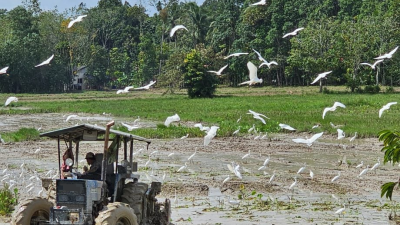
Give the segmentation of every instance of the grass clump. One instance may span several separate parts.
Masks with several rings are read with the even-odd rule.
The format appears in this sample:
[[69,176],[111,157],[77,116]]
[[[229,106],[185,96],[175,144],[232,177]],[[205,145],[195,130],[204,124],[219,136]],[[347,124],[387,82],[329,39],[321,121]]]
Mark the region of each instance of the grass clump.
[[34,140],[38,140],[39,138],[39,133],[36,129],[32,128],[20,128],[18,131],[9,133],[5,133],[1,135],[5,142],[17,142]]
[[13,192],[10,190],[8,184],[5,184],[3,188],[1,189],[0,190],[0,215],[3,216],[7,216],[11,215],[12,211],[14,210],[14,206],[18,203],[18,189],[16,188],[14,188]]

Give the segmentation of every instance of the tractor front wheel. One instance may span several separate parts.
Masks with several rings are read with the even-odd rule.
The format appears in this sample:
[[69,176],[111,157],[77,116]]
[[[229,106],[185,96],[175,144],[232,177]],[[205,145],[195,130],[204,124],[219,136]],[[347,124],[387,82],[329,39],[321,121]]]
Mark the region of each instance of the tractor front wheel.
[[127,204],[119,202],[114,202],[116,203],[111,203],[106,206],[105,210],[101,211],[95,220],[95,224],[98,225],[138,225],[136,216],[134,213],[133,209]]
[[37,224],[41,222],[49,221],[50,211],[51,207],[53,207],[52,203],[46,199],[38,198],[32,198],[34,199],[29,199],[21,203],[15,210],[13,217],[12,224],[15,225],[24,225]]

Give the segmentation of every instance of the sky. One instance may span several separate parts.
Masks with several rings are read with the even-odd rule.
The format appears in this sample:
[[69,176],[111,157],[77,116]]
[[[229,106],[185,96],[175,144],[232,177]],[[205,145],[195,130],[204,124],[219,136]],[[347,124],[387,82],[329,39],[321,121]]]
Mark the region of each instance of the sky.
[[[40,4],[40,8],[43,10],[53,10],[57,5],[57,8],[59,12],[63,12],[67,9],[74,7],[78,7],[81,2],[84,2],[88,8],[91,8],[97,6],[98,0],[39,0]],[[22,5],[23,0],[0,0],[0,9],[4,9],[11,10],[20,5]],[[152,6],[148,4],[149,0],[141,0],[142,4],[147,10],[148,15],[153,15],[156,11],[155,7]],[[127,0],[132,6],[140,3],[140,0]],[[190,0],[192,1],[196,1],[198,5],[202,4],[205,0]],[[122,0],[123,3],[126,0]]]

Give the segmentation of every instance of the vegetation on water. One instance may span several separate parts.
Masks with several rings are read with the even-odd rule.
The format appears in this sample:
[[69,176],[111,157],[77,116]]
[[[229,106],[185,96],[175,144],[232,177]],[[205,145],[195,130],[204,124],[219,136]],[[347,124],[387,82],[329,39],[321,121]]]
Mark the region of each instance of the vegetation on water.
[[14,209],[14,206],[18,204],[18,189],[16,188],[13,189],[13,191],[9,190],[9,186],[6,182],[3,187],[0,190],[0,215],[3,216],[10,216]]

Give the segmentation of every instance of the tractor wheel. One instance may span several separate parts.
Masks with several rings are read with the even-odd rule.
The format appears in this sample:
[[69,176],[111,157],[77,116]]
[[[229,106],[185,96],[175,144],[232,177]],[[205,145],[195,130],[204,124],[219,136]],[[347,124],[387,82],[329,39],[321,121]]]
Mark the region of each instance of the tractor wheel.
[[128,205],[124,203],[118,202],[113,202],[115,203],[111,203],[106,206],[105,210],[101,211],[95,220],[95,225],[138,225],[136,216],[134,213],[133,209]]
[[53,207],[53,204],[49,201],[45,199],[41,198],[32,198],[34,199],[29,199],[21,203],[15,210],[13,217],[12,224],[15,225],[24,225],[37,224],[40,222],[49,221],[50,211],[51,207]]
[[132,182],[125,184],[125,185],[122,192],[121,198],[122,202],[128,204],[134,211],[137,217],[137,220],[140,225],[141,222],[143,217],[144,203],[145,194],[148,189],[148,185],[145,183],[133,182]]

